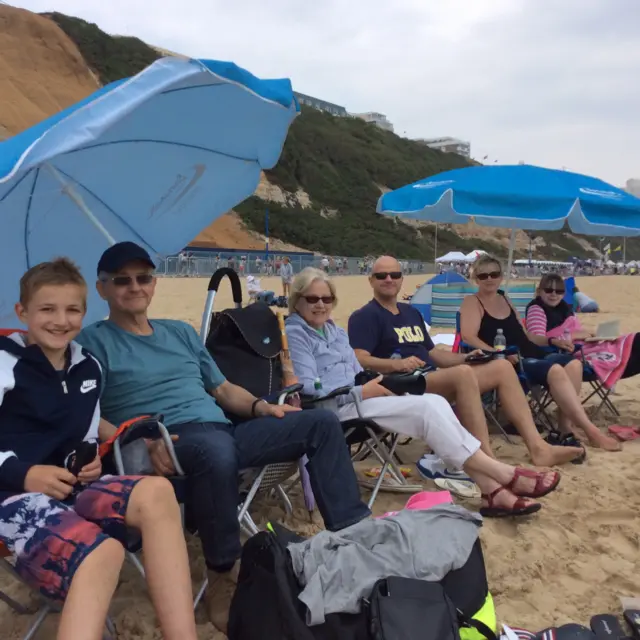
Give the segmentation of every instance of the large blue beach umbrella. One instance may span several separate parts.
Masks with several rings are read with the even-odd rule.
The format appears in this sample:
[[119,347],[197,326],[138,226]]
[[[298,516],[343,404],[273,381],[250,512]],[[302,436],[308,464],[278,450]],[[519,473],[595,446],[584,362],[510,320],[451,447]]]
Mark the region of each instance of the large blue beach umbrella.
[[377,211],[384,214],[440,223],[462,224],[473,218],[479,225],[531,230],[559,230],[567,223],[573,232],[581,234],[611,236],[629,236],[640,235],[640,199],[620,189],[595,178],[567,171],[556,170],[527,165],[497,165],[493,166],[475,166],[444,172],[384,194],[378,201]]
[[509,258],[511,264],[516,230],[560,230],[567,222],[574,233],[607,236],[640,236],[640,199],[620,189],[595,178],[567,171],[549,169],[528,165],[496,165],[492,166],[475,166],[444,172],[384,194],[378,201],[377,211],[382,214],[438,223],[464,224],[472,219],[479,225],[512,229]]
[[[288,80],[261,80],[230,62],[173,58],[162,58],[134,77],[106,86],[79,103],[0,144],[0,327],[11,328],[19,325],[12,308],[18,297],[18,280],[25,270],[42,261],[64,254],[77,262],[91,285],[95,278],[96,263],[102,251],[114,242],[128,240],[142,244],[155,258],[180,252],[204,227],[254,192],[262,170],[273,167],[278,161],[289,127],[300,110]],[[88,322],[106,316],[106,309],[90,287]]]

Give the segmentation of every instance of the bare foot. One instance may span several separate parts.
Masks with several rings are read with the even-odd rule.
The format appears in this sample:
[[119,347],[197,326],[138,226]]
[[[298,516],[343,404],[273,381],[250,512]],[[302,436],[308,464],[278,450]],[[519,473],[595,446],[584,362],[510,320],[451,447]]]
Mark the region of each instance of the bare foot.
[[513,494],[517,496],[540,498],[552,492],[558,486],[560,479],[560,475],[557,471],[538,472],[520,467],[514,470],[514,475],[509,487]]
[[606,451],[615,452],[622,450],[622,443],[598,430],[588,434],[588,438],[591,445],[597,448],[600,448]]
[[558,446],[553,446],[543,442],[537,449],[529,451],[534,465],[542,467],[551,467],[568,463],[580,457],[584,454],[584,450],[580,447]]

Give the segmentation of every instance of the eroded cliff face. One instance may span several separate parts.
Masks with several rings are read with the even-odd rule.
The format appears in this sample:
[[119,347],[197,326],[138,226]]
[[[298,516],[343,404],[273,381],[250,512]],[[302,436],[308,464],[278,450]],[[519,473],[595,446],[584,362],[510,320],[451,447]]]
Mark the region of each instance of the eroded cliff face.
[[5,5],[0,5],[0,137],[14,135],[78,101],[97,89],[99,85],[76,46],[53,21],[31,12]]

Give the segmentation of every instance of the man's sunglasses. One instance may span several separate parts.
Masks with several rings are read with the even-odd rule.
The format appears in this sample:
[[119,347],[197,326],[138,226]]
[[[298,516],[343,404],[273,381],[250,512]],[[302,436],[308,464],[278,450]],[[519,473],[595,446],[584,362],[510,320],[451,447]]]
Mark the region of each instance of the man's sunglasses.
[[543,291],[547,294],[551,295],[552,294],[564,295],[565,294],[565,290],[564,288],[560,289],[557,289],[549,287],[550,288],[544,288]]
[[392,272],[377,272],[372,274],[375,279],[381,281],[386,280],[388,276],[393,280],[397,280],[402,278],[402,272],[398,271]]
[[311,295],[307,296],[302,296],[306,301],[307,303],[312,305],[317,304],[320,300],[326,305],[332,304],[335,300],[335,296],[318,296]]
[[496,279],[501,278],[503,272],[499,271],[493,271],[491,272],[478,273],[475,277],[479,280],[484,281],[490,278],[492,279]]
[[106,281],[111,281],[115,286],[120,287],[126,287],[131,285],[134,279],[138,285],[147,285],[152,282],[154,278],[154,274],[138,274],[134,276],[123,275],[108,277],[103,280]]

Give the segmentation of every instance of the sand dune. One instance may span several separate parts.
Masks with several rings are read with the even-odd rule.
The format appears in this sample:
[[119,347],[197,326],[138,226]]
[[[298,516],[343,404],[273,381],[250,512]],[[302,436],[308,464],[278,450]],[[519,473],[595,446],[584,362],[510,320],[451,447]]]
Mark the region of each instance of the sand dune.
[[[640,596],[640,443],[625,444],[623,453],[607,454],[591,450],[585,465],[564,467],[560,489],[544,500],[544,510],[527,521],[486,521],[482,533],[491,586],[501,621],[537,630],[555,623],[574,622],[587,623],[592,614],[619,611],[618,595]],[[619,318],[625,331],[640,330],[640,305],[637,294],[640,278],[624,277],[583,278],[578,286],[598,300],[605,311],[597,317],[585,317],[585,324],[591,326],[605,318]],[[112,607],[121,638],[129,640],[159,638],[144,583],[131,568],[127,567]],[[183,319],[199,327],[207,281],[195,279],[168,279],[160,282],[153,310],[153,316]],[[369,287],[365,278],[355,276],[337,279],[340,301],[335,320],[344,325],[350,313],[369,299]],[[615,401],[622,413],[621,424],[638,424],[640,420],[640,393],[638,380],[627,380],[618,385]],[[14,615],[0,602],[0,624],[2,638],[20,638],[30,619]],[[298,491],[294,498],[295,514],[286,524],[304,533],[311,533],[321,527],[318,513],[311,524]],[[507,461],[519,462],[526,459],[523,445],[509,445],[496,436],[494,443],[497,455]],[[201,579],[203,565],[197,540],[190,539],[194,585]],[[382,512],[403,506],[402,497],[381,493],[375,511]],[[262,503],[256,514],[257,520],[285,516],[279,505]],[[0,585],[18,598],[26,599],[28,590],[1,576]],[[213,629],[199,609],[198,615],[200,638],[215,638]],[[414,461],[424,450],[418,442],[402,449],[401,454],[407,461]],[[223,283],[215,307],[221,309],[231,305],[230,289]],[[43,640],[54,637],[55,617],[50,617],[38,638]],[[421,278],[407,277],[406,290],[412,291]],[[262,283],[278,290],[279,281],[265,278]],[[597,421],[603,427],[610,423],[607,415]]]

